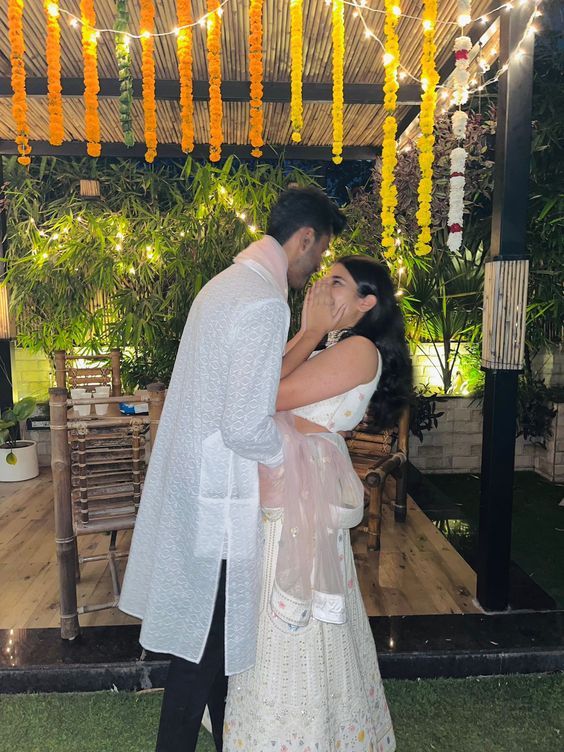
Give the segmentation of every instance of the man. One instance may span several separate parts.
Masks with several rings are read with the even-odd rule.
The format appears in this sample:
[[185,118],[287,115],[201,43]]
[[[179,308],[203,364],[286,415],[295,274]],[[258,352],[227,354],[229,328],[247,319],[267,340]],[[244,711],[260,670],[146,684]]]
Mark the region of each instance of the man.
[[236,263],[211,280],[195,299],[183,333],[146,478],[120,602],[121,610],[143,619],[140,641],[145,649],[172,655],[164,696],[157,745],[157,752],[191,752],[195,749],[203,711],[208,704],[216,748],[221,751],[227,676],[249,669],[255,660],[262,557],[258,476],[258,462],[273,468],[282,462],[282,441],[273,418],[290,317],[286,288],[301,289],[317,269],[332,237],[344,229],[345,217],[320,189],[291,187],[280,198],[271,211],[266,235],[237,257]]

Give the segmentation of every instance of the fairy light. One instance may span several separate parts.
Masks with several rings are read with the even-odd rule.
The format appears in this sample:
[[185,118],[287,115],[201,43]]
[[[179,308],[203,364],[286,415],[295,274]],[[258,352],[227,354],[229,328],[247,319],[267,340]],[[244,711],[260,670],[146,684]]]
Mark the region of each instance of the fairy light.
[[394,60],[394,55],[388,52],[385,52],[383,56],[383,65],[386,67],[390,65]]
[[47,7],[47,11],[50,17],[57,18],[59,15],[59,8],[57,4],[55,3],[50,3]]
[[401,8],[400,7],[396,5],[397,6],[393,6],[392,10],[393,14],[399,18],[402,14]]

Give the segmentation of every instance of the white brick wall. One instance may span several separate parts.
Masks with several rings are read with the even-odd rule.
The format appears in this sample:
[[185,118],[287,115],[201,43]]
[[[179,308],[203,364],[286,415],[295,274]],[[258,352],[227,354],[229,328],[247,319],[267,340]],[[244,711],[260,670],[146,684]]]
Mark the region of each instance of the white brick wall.
[[[423,434],[423,444],[416,437],[410,436],[410,459],[417,468],[426,473],[446,473],[479,472],[481,463],[482,433],[482,416],[480,407],[471,398],[459,397],[452,397],[436,405],[438,410],[445,413],[438,421],[438,428]],[[553,424],[554,437],[547,441],[547,448],[538,447],[519,437],[516,442],[515,465],[516,470],[534,470],[553,482],[564,482],[564,404],[559,404],[554,406],[558,411]]]

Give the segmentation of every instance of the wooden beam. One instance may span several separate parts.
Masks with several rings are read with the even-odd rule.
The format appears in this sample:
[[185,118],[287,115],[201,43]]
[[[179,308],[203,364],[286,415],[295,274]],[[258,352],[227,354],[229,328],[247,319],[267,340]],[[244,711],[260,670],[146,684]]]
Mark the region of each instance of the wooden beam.
[[[383,84],[345,84],[344,91],[345,104],[379,105],[383,103]],[[224,81],[221,86],[223,100],[227,102],[248,102],[250,98],[250,83],[246,81]],[[303,83],[303,98],[305,102],[332,103],[332,83]],[[290,103],[290,83],[275,81],[263,83],[264,102]],[[162,100],[179,100],[179,80],[157,80],[155,90],[156,98]],[[419,103],[420,89],[418,85],[400,86],[398,93],[398,105],[414,105]],[[62,92],[64,97],[82,96],[84,92],[84,83],[82,78],[61,78]],[[47,96],[47,79],[42,77],[26,77],[26,91],[28,96]],[[100,81],[100,96],[114,98],[119,96],[119,80],[103,77]],[[194,101],[207,101],[209,97],[209,82],[204,80],[195,80],[193,84]],[[10,78],[0,76],[0,97],[12,97]],[[142,95],[142,79],[133,79],[133,96],[139,99]]]
[[[297,160],[301,159],[315,161],[330,161],[332,157],[332,150],[330,146],[284,145],[265,146],[263,150],[263,160],[279,160],[280,158]],[[87,156],[85,141],[66,141],[58,148],[45,141],[30,141],[32,156],[57,156],[80,157]],[[129,148],[119,141],[114,143],[102,143],[102,157],[114,157],[144,159],[146,144],[138,143],[133,147]],[[349,161],[374,160],[380,152],[380,148],[373,146],[345,147],[343,151],[343,159]],[[243,160],[252,159],[250,146],[233,144],[224,144],[221,149],[224,156],[233,155]],[[157,148],[158,158],[185,158],[186,156],[178,144],[162,143]],[[17,146],[13,140],[0,140],[0,155],[17,155]],[[209,154],[209,146],[205,144],[197,144],[190,156],[196,159],[207,159]]]

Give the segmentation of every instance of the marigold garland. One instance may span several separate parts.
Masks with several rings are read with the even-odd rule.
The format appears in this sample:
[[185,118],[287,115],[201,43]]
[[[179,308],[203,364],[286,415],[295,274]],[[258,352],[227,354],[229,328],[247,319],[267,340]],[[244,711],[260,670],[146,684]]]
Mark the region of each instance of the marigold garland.
[[100,137],[100,127],[98,107],[99,80],[97,68],[97,34],[95,30],[96,20],[94,5],[94,0],[81,0],[82,32],[82,43],[84,66],[84,83],[85,89],[84,93],[85,105],[85,127],[87,143],[87,153],[93,157],[99,157],[101,152]]
[[252,148],[251,155],[257,158],[262,157],[263,135],[263,54],[262,50],[263,42],[263,0],[250,0],[249,68],[250,72],[250,124],[249,137]]
[[397,10],[396,0],[385,0],[385,49],[384,62],[385,72],[384,95],[384,109],[388,113],[383,126],[381,196],[382,246],[384,250],[384,255],[388,257],[393,255],[395,251],[395,241],[394,236],[396,224],[395,213],[397,202],[397,188],[394,181],[394,174],[397,163],[397,146],[396,142],[397,122],[394,113],[397,105],[398,75],[400,52],[397,28],[399,17]]
[[344,9],[344,0],[333,0],[332,11],[333,69],[333,103],[332,107],[333,129],[333,162],[339,165],[342,161],[344,118],[344,64],[345,42]]
[[151,164],[156,156],[157,138],[157,127],[155,85],[154,40],[152,34],[154,30],[154,9],[153,0],[141,0],[140,7],[140,20],[142,55],[142,81],[145,141],[147,148],[144,159]]
[[292,140],[296,143],[301,142],[301,132],[303,125],[303,109],[302,88],[303,66],[303,0],[290,0],[290,10],[291,32],[290,44],[291,58],[291,108]]
[[11,51],[11,84],[13,93],[12,104],[12,112],[16,126],[17,133],[15,139],[19,153],[18,162],[23,165],[29,165],[31,149],[28,142],[29,136],[27,116],[26,90],[25,86],[26,76],[24,62],[24,44],[22,15],[23,17],[23,0],[8,0],[8,14],[9,36]]
[[191,152],[194,147],[194,115],[192,73],[193,58],[192,53],[192,29],[189,27],[192,21],[190,0],[177,0],[177,14],[179,30],[177,44],[177,52],[179,69],[180,89],[181,135],[181,147],[184,152]]
[[131,54],[129,42],[130,40],[126,33],[128,28],[129,17],[127,6],[127,0],[117,0],[115,27],[121,33],[116,35],[116,56],[118,64],[118,70],[120,90],[119,100],[120,120],[125,144],[129,147],[133,146],[135,142],[133,127],[132,107],[133,103],[133,88],[131,66]]
[[208,9],[209,15],[207,21],[207,46],[209,89],[210,141],[210,161],[215,162],[219,161],[221,157],[221,148],[223,141],[223,131],[222,127],[223,113],[223,104],[221,96],[221,17],[218,11],[220,5],[219,0],[208,0]]
[[437,16],[437,0],[425,0],[423,18],[423,46],[421,63],[423,88],[420,113],[420,126],[421,134],[418,141],[420,171],[421,175],[418,189],[419,207],[417,213],[417,218],[420,230],[415,249],[416,254],[422,256],[431,252],[431,205],[434,152],[434,120],[436,105],[436,89],[439,79],[435,63],[436,46],[435,41],[435,28]]
[[62,144],[64,136],[63,113],[61,78],[60,37],[59,7],[57,2],[49,0],[44,0],[44,8],[46,16],[47,30],[46,51],[48,82],[49,137],[50,144],[57,146]]

